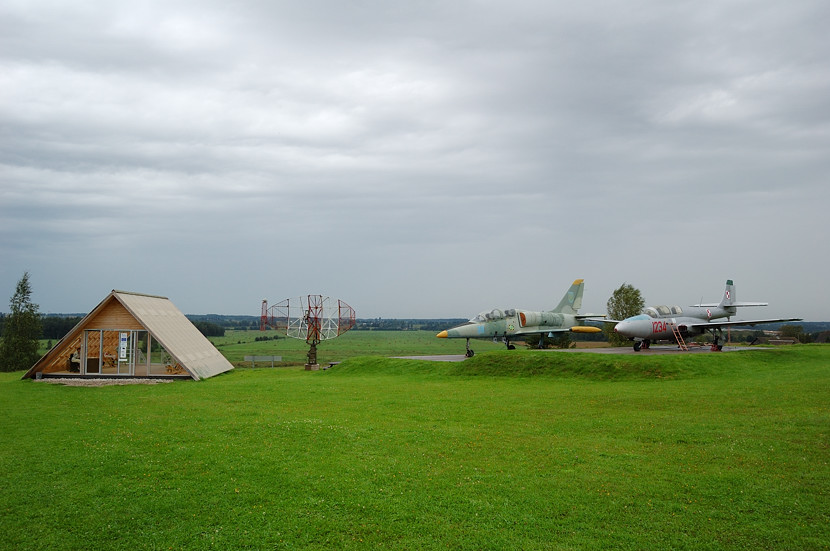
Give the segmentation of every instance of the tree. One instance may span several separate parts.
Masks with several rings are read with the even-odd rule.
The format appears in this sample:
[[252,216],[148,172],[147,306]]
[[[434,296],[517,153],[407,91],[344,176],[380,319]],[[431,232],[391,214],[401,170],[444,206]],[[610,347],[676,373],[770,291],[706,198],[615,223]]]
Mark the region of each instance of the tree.
[[576,343],[572,341],[570,332],[563,332],[559,333],[558,337],[555,341],[555,347],[562,349],[576,348]]
[[37,305],[31,302],[31,288],[29,280],[29,273],[25,272],[22,278],[17,284],[16,290],[10,301],[10,314],[6,317],[3,336],[0,342],[0,371],[15,371],[28,369],[37,361],[38,340],[41,333],[41,323]]
[[[639,290],[627,283],[623,283],[620,287],[613,292],[611,297],[607,302],[607,315],[609,319],[622,320],[641,313],[645,305],[645,302]],[[618,335],[610,324],[606,324],[604,331],[608,337],[608,341],[613,345],[620,346],[627,344],[627,339]]]
[[795,339],[801,343],[809,343],[813,341],[810,334],[804,332],[804,329],[802,325],[797,325],[787,324],[781,326],[780,333],[782,337]]
[[223,337],[225,334],[225,329],[220,325],[212,322],[202,321],[194,321],[193,324],[204,336],[209,337]]
[[82,317],[76,317],[47,316],[41,318],[42,328],[41,339],[51,339],[60,340],[73,328],[81,321]]

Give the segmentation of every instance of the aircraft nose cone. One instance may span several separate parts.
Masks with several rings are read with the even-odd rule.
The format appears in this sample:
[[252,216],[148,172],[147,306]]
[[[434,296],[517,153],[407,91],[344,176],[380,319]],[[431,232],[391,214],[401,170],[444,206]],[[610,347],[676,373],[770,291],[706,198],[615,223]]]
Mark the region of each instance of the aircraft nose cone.
[[447,338],[448,336],[448,334],[446,330],[444,330],[442,331],[435,336],[438,338]]
[[622,321],[615,326],[614,331],[619,334],[625,336],[630,336],[629,334],[631,327],[631,323],[624,321]]

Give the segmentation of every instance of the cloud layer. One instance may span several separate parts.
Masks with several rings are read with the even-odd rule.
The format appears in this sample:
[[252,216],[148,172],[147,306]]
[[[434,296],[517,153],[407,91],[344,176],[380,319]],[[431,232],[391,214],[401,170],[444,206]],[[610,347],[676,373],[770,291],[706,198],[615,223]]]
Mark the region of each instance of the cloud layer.
[[461,317],[494,306],[551,308],[574,278],[586,278],[585,308],[602,313],[612,291],[625,281],[639,287],[649,302],[689,303],[719,298],[725,278],[735,279],[742,300],[770,300],[765,315],[795,315],[816,320],[830,319],[820,294],[829,266],[820,244],[830,229],[825,211],[830,203],[829,7],[817,1],[754,3],[587,2],[571,6],[537,2],[319,2],[147,2],[132,6],[101,2],[7,2],[0,10],[0,284],[10,295],[24,270],[30,270],[36,299],[44,312],[88,311],[112,288],[167,295],[186,313],[258,313],[259,302],[316,292],[347,300],[361,317]]

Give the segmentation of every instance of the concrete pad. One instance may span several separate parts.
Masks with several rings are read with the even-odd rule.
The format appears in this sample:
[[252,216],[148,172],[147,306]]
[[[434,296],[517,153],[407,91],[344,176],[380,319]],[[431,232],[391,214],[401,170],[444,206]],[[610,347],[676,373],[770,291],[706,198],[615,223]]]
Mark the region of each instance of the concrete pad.
[[466,355],[427,355],[425,356],[416,356],[394,357],[396,359],[405,359],[418,360],[433,361],[456,362],[460,362],[466,359]]
[[[701,346],[689,346],[689,350],[685,351],[681,349],[676,345],[653,345],[648,349],[642,349],[638,352],[633,350],[633,346],[623,347],[595,348],[573,349],[550,349],[545,351],[552,352],[565,352],[610,354],[631,355],[659,355],[672,354],[709,353],[719,353],[717,352],[712,352],[709,345]],[[728,352],[746,350],[760,350],[765,348],[754,346],[724,346],[721,352]]]

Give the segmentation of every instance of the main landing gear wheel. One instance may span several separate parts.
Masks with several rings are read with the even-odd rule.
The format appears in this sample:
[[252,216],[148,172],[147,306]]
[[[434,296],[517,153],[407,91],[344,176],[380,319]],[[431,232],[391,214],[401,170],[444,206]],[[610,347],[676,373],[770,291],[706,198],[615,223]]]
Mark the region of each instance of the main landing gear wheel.
[[713,342],[711,346],[710,351],[722,351],[723,345],[719,342],[722,337],[722,333],[714,331],[713,329],[712,333],[713,337]]
[[650,347],[650,340],[646,339],[645,339],[641,341],[635,341],[633,346],[634,352],[638,352],[642,349],[649,349]]

